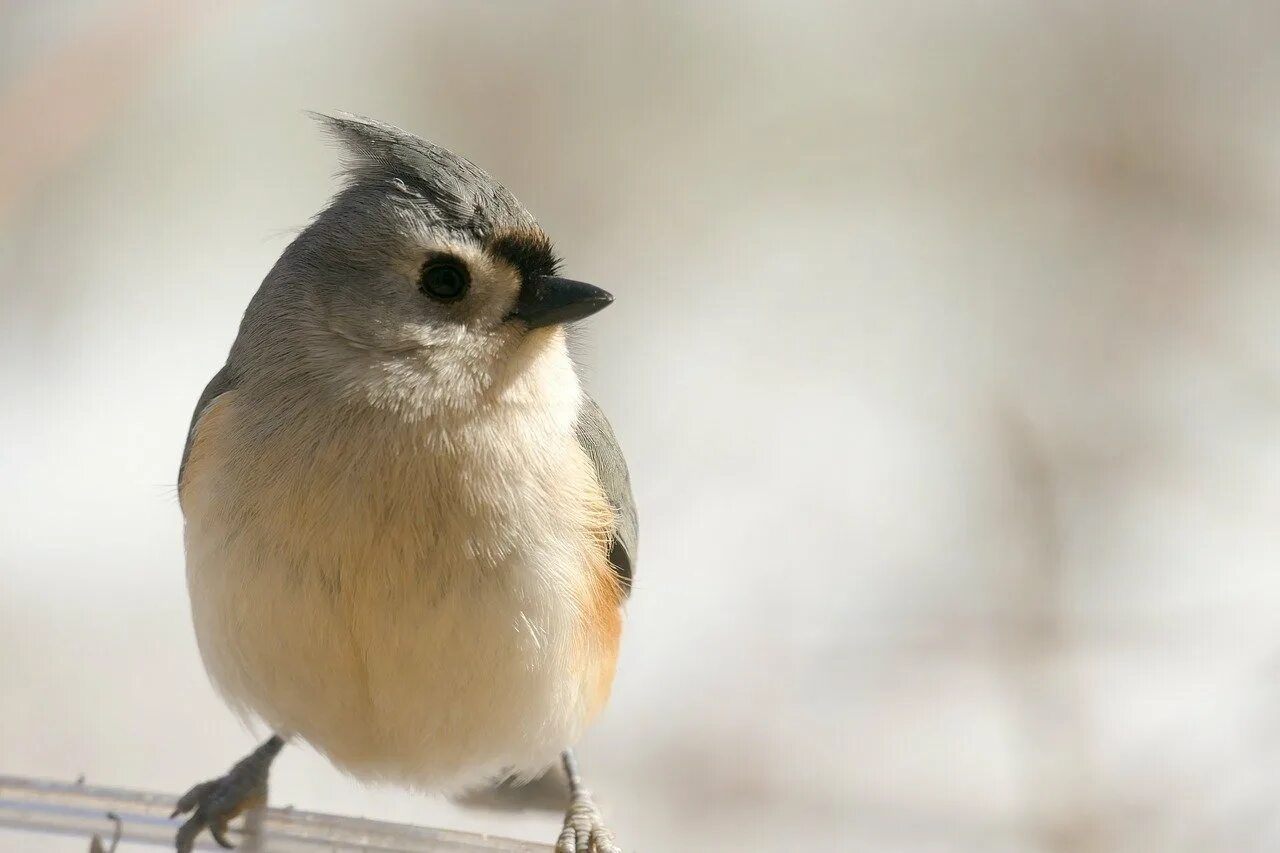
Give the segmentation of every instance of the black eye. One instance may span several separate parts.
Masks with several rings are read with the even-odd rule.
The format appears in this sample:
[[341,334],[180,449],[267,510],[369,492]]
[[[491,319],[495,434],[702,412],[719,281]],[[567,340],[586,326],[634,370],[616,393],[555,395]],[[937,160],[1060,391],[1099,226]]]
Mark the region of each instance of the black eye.
[[421,274],[419,288],[429,296],[442,301],[453,301],[462,297],[468,288],[469,278],[466,268],[457,262],[450,261],[434,261],[427,264]]

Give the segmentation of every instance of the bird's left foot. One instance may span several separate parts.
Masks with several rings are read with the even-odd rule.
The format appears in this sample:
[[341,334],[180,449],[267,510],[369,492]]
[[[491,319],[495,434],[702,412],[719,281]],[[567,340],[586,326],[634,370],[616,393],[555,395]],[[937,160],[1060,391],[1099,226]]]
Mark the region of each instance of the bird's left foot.
[[570,752],[565,752],[562,757],[570,789],[570,804],[565,816],[564,825],[556,844],[555,853],[621,853],[610,830],[606,828],[589,792],[582,784],[577,769],[576,762]]

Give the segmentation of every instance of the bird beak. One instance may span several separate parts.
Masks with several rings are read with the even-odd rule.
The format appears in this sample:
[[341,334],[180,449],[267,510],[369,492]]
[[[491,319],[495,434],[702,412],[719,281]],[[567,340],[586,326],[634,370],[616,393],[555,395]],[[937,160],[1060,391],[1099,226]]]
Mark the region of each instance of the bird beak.
[[550,276],[540,276],[526,281],[521,288],[515,307],[509,318],[524,321],[531,329],[545,326],[581,320],[605,308],[613,301],[613,296],[605,290],[586,283]]

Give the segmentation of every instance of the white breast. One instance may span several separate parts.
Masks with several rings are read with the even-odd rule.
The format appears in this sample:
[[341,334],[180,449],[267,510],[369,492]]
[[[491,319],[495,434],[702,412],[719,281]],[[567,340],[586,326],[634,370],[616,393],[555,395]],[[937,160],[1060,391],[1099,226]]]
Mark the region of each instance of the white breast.
[[218,399],[201,419],[182,488],[189,584],[198,642],[211,677],[234,707],[260,716],[279,733],[303,737],[350,773],[437,789],[469,784],[504,771],[537,772],[574,740],[607,694],[617,645],[617,598],[604,554],[609,512],[590,466],[571,433],[580,394],[575,380],[567,393],[554,398],[516,394],[484,416],[445,423],[405,420],[385,412],[317,409],[283,423],[258,416],[263,403],[234,390]]

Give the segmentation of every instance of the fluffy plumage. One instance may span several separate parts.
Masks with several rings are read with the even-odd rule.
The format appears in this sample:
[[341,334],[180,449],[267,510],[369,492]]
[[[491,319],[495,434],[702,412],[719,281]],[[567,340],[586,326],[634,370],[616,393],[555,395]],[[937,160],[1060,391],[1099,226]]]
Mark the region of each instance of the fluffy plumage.
[[[289,246],[251,302],[225,367],[212,379],[197,407],[180,471],[190,593],[199,645],[210,675],[234,708],[259,716],[282,735],[303,737],[351,773],[436,789],[457,787],[509,772],[536,773],[572,743],[608,697],[619,640],[620,607],[634,562],[635,523],[626,471],[606,420],[581,390],[559,326],[531,330],[511,321],[512,306],[526,280],[555,267],[549,241],[515,198],[470,162],[386,125],[342,116],[324,119],[350,153],[347,184],[324,212]],[[416,288],[424,260],[443,252],[466,263],[471,277],[467,297],[455,303],[432,302]]]

